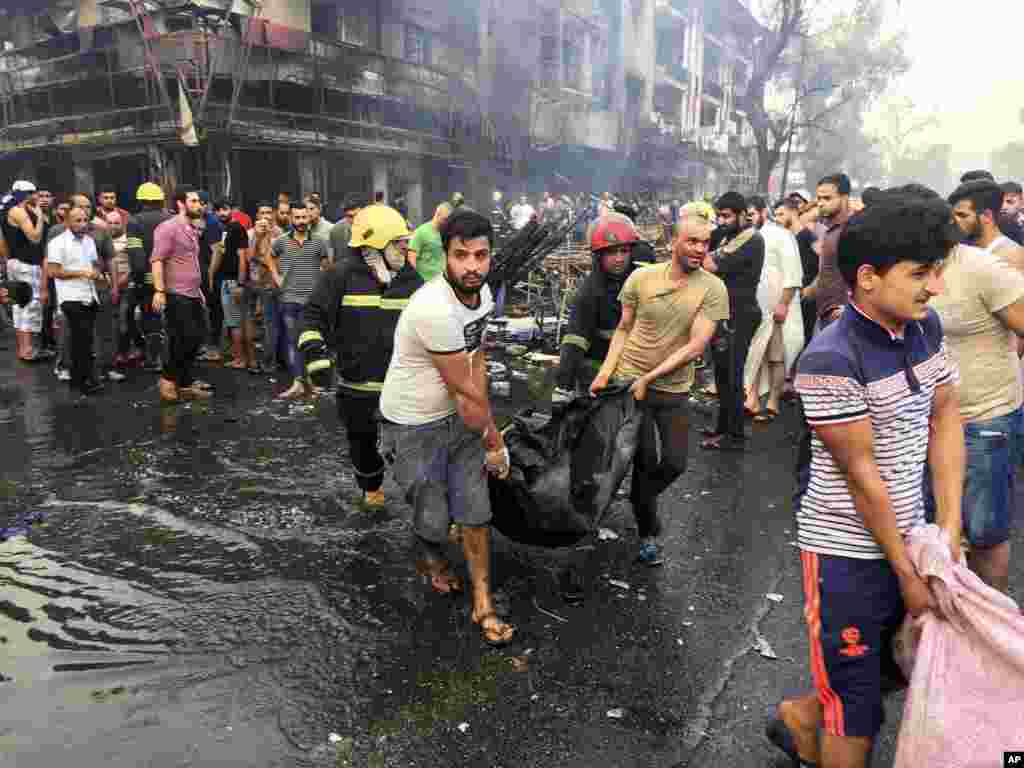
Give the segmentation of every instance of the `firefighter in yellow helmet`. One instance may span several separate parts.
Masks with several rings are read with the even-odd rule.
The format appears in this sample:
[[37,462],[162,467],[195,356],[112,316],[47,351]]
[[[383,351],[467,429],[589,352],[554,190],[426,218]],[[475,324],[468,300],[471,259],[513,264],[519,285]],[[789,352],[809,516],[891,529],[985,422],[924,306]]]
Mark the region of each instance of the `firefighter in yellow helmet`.
[[384,379],[391,359],[395,330],[399,316],[412,294],[423,284],[423,280],[406,259],[406,241],[410,234],[407,222],[395,209],[381,204],[361,209],[352,222],[351,254],[322,275],[305,307],[303,332],[299,339],[299,349],[304,357],[307,374],[317,386],[328,386],[333,378],[334,364],[330,354],[332,348],[337,357],[337,397],[340,418],[344,422],[350,446],[350,455],[357,482],[364,494],[364,504],[371,509],[384,505],[384,495],[382,490],[384,463],[377,449],[377,412]]
[[[164,339],[162,315],[152,310],[153,280],[150,259],[153,249],[153,235],[156,227],[171,216],[166,207],[164,189],[152,182],[145,182],[138,187],[136,196],[142,210],[139,214],[131,216],[127,223],[126,232],[130,274],[128,287],[122,294],[119,306],[128,335],[143,339],[144,360],[147,370],[161,370]],[[141,328],[135,328],[135,307],[141,308]],[[133,364],[141,357],[133,350],[128,352],[127,359]]]

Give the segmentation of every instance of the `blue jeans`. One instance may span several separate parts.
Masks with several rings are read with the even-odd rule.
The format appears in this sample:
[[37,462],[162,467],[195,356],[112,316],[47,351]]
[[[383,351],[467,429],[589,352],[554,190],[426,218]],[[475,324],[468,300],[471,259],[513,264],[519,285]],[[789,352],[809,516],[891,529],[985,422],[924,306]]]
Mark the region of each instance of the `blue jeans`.
[[286,356],[288,367],[294,379],[298,380],[303,377],[303,362],[298,350],[298,339],[301,332],[304,304],[293,302],[284,302],[279,305],[280,313],[286,334]]
[[[1015,472],[1017,465],[1018,446],[1024,434],[1024,411],[1019,409],[1009,414],[984,421],[969,422],[964,425],[966,452],[966,470],[962,505],[963,533],[974,547],[989,548],[1005,542],[1009,539],[1015,510]],[[926,473],[924,490],[927,520],[934,523],[935,507],[931,489],[930,476]]]

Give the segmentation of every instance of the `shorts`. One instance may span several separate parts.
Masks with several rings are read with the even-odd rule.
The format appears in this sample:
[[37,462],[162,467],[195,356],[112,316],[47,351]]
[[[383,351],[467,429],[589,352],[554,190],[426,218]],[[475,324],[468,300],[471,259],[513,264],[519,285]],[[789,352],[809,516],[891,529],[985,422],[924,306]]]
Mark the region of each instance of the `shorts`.
[[414,529],[417,536],[431,543],[441,544],[447,541],[449,524],[451,520],[469,526],[483,526],[489,524],[491,516],[488,482],[485,469],[485,452],[480,435],[469,430],[458,415],[454,414],[441,420],[422,425],[410,426],[384,421],[381,427],[380,454],[393,471],[396,481],[414,512]]
[[12,304],[12,319],[15,330],[24,332],[41,333],[43,322],[43,308],[40,298],[42,279],[42,271],[41,266],[28,264],[11,258],[8,262],[8,279],[12,281],[21,281],[31,284],[33,300],[24,307]]
[[[1019,409],[1009,414],[982,421],[964,423],[966,456],[965,479],[962,503],[963,535],[972,546],[983,548],[993,547],[1009,540],[1015,513],[1015,476],[1020,442],[1024,436],[1024,410]],[[930,473],[926,471],[924,479],[924,491],[926,519],[935,523],[935,506]]]
[[845,737],[875,738],[884,722],[883,695],[907,684],[894,658],[892,643],[905,617],[906,612],[897,576],[885,559],[868,560],[825,555],[802,551],[806,622],[808,627],[812,674],[816,690],[824,712],[823,728],[830,734]]
[[241,303],[242,299],[236,302],[233,295],[233,291],[238,287],[238,281],[226,279],[222,281],[221,292],[221,303],[223,311],[224,323],[224,327],[231,329],[236,329],[240,327],[241,323],[242,312]]

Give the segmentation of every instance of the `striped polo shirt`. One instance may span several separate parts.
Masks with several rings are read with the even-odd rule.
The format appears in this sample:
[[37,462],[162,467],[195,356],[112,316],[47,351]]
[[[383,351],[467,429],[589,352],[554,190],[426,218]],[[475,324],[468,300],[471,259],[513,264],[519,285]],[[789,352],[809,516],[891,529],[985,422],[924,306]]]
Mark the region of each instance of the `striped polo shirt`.
[[[875,459],[882,479],[886,483],[899,530],[904,533],[924,522],[922,482],[928,447],[931,409],[937,387],[959,381],[956,366],[946,348],[940,320],[931,308],[923,321],[907,323],[900,338],[867,316],[851,302],[841,316],[812,340],[799,360],[795,385],[811,428],[870,419],[873,433]],[[797,492],[798,545],[804,551],[861,559],[884,559],[885,554],[857,512],[845,476],[815,431],[812,436],[810,472]]]
[[282,278],[281,301],[285,303],[297,303],[304,304],[312,293],[320,272],[320,260],[327,255],[327,244],[321,239],[308,236],[301,244],[294,238],[294,231],[290,230],[272,243],[272,253],[278,263],[278,269]]

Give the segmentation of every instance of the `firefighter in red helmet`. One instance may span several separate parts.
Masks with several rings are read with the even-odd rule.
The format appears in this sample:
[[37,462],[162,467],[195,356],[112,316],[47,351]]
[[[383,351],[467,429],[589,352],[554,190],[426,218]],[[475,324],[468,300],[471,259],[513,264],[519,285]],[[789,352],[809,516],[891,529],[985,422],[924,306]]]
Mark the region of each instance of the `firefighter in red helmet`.
[[619,293],[626,279],[635,268],[634,250],[641,241],[637,229],[627,216],[617,213],[608,213],[590,224],[588,238],[593,258],[593,268],[590,274],[578,287],[574,303],[570,309],[567,325],[561,339],[562,345],[552,404],[558,406],[572,399],[578,391],[584,393],[606,357],[610,341],[621,318],[621,307]]

